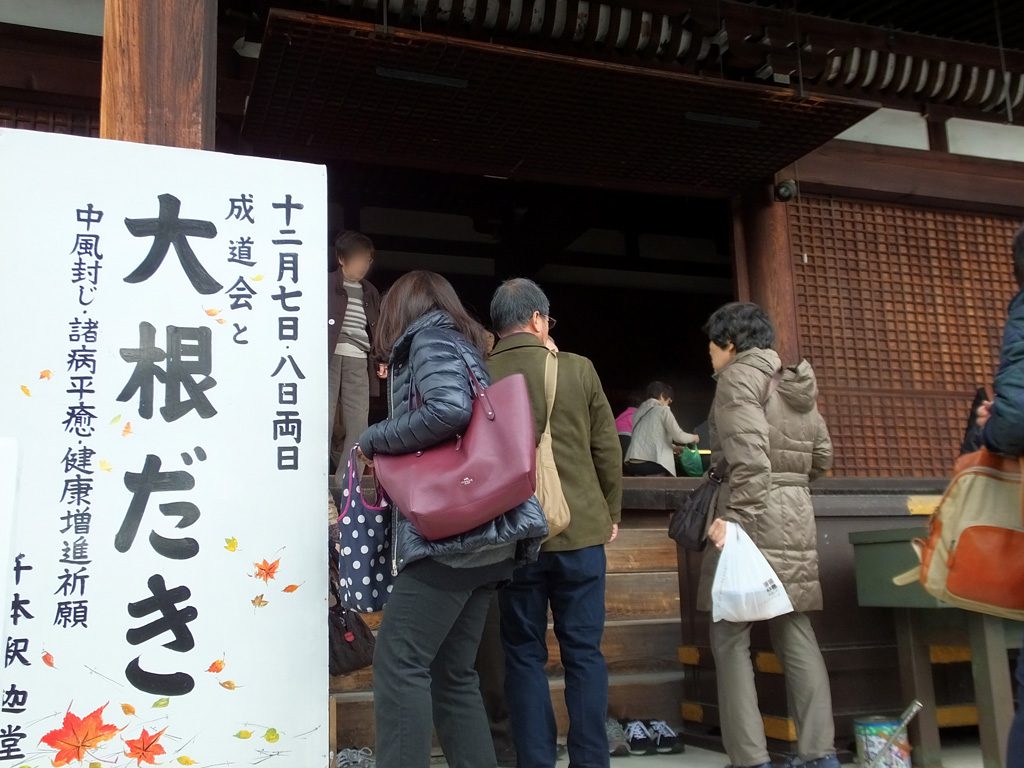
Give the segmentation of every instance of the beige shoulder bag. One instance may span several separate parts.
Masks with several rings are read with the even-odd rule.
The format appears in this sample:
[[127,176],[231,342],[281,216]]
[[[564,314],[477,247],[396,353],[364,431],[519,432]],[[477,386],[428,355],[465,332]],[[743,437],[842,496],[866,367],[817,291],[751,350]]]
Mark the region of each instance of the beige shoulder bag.
[[545,366],[546,425],[538,443],[536,465],[537,474],[536,485],[536,495],[549,526],[548,540],[563,532],[570,525],[570,510],[564,495],[554,458],[551,430],[551,418],[557,387],[558,360],[557,353],[552,352],[547,355]]

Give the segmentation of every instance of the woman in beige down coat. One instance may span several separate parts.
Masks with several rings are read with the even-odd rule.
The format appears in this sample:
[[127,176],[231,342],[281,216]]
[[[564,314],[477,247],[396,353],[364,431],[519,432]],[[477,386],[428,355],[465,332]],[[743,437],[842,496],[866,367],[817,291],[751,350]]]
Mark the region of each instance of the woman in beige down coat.
[[[698,597],[698,610],[711,610],[711,590],[728,521],[741,525],[768,560],[786,589],[796,612],[768,621],[773,646],[783,665],[798,735],[799,756],[806,768],[840,768],[835,755],[831,694],[827,672],[807,612],[822,609],[814,514],[808,482],[831,467],[832,446],[826,425],[817,408],[817,385],[812,368],[805,360],[793,368],[782,368],[780,358],[772,348],[775,334],[767,314],[758,305],[733,303],[720,308],[706,325],[717,386],[709,420],[712,448],[717,460],[728,464],[709,538],[715,545],[704,557]],[[722,621],[711,624],[711,644],[716,663],[723,743],[735,768],[771,767],[758,703],[750,654],[750,625]]]

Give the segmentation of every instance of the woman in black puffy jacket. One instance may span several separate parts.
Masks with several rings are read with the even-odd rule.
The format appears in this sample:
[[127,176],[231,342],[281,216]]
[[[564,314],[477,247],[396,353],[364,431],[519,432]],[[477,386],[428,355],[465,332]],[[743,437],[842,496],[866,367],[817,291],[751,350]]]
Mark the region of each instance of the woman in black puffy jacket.
[[[515,566],[535,560],[547,528],[541,509],[533,499],[499,518],[452,540],[427,541],[396,510],[393,523],[393,564],[397,575],[379,633],[374,660],[374,696],[378,768],[424,768],[429,767],[433,725],[451,768],[494,768],[496,761],[474,663],[492,595],[497,586],[510,579]],[[413,453],[453,438],[465,431],[472,413],[473,391],[467,365],[484,386],[490,384],[483,358],[486,341],[484,329],[468,315],[450,284],[438,274],[420,271],[401,277],[384,298],[376,337],[382,356],[390,359],[389,418],[370,427],[359,439],[360,453],[370,463],[377,452],[387,455]]]

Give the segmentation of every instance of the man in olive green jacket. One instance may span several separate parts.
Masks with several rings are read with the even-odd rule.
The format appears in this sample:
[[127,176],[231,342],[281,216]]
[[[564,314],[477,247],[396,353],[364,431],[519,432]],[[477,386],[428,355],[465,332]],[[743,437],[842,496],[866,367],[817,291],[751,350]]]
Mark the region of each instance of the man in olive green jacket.
[[[593,364],[583,357],[559,351],[557,389],[551,416],[553,451],[561,485],[572,515],[569,527],[544,545],[539,562],[517,570],[512,584],[501,591],[501,634],[506,657],[507,699],[519,768],[554,768],[557,732],[545,667],[547,659],[547,614],[550,605],[566,671],[565,697],[570,719],[568,746],[571,764],[596,768],[610,765],[606,727],[608,692],[607,668],[600,647],[605,621],[605,545],[616,538],[621,515],[622,453],[612,412]],[[554,325],[547,297],[533,281],[518,279],[505,282],[495,294],[491,307],[492,322],[500,337],[488,363],[493,380],[521,372],[527,380],[538,438],[546,423],[544,377],[550,329]]]

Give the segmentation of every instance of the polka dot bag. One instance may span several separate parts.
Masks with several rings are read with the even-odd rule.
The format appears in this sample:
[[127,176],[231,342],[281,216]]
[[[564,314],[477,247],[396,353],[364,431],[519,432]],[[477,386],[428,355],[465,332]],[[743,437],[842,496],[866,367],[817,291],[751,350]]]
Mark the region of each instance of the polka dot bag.
[[349,608],[362,613],[370,613],[382,610],[392,589],[392,548],[391,511],[385,500],[380,506],[371,505],[364,497],[361,486],[361,466],[354,447],[349,458],[346,481],[339,504],[340,512],[338,521],[339,537],[339,570],[342,603]]

